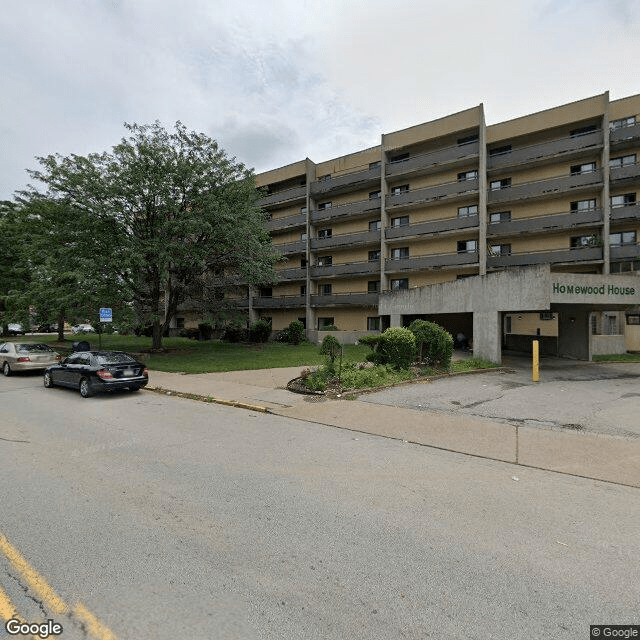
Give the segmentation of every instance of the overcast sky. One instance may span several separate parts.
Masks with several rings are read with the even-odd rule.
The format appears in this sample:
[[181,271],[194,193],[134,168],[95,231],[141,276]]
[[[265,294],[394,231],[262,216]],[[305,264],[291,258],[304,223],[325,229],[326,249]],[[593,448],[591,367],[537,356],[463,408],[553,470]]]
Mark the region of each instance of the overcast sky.
[[159,120],[169,128],[177,120],[218,140],[229,153],[259,172],[308,157],[318,162],[380,143],[380,135],[483,103],[488,124],[609,91],[612,100],[640,92],[640,0],[87,0],[3,0],[0,15],[0,199],[8,199],[29,181],[25,169],[37,167],[36,155],[83,153],[108,150],[125,135],[124,122],[143,124]]

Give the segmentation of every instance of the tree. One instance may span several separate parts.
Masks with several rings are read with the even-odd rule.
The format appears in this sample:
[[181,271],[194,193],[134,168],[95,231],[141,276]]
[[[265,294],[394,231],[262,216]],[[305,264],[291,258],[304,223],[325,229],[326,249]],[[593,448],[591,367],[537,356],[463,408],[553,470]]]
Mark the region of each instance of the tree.
[[[117,280],[122,290],[129,291],[141,322],[153,325],[153,348],[161,348],[162,337],[180,305],[190,300],[206,313],[215,314],[217,305],[221,307],[221,296],[212,292],[244,284],[271,283],[275,278],[272,267],[276,258],[265,225],[266,218],[257,203],[259,196],[252,172],[225,153],[214,140],[201,133],[189,132],[179,121],[170,133],[157,122],[151,125],[124,124],[130,136],[125,138],[108,153],[63,157],[59,155],[38,158],[42,170],[30,172],[31,177],[46,185],[46,197],[63,202],[86,215],[99,229],[110,256],[108,277]],[[43,195],[34,190],[27,197]]]
[[435,323],[423,320],[415,319],[408,328],[415,336],[420,362],[425,358],[431,364],[438,365],[444,369],[449,369],[453,350],[453,338],[445,329]]

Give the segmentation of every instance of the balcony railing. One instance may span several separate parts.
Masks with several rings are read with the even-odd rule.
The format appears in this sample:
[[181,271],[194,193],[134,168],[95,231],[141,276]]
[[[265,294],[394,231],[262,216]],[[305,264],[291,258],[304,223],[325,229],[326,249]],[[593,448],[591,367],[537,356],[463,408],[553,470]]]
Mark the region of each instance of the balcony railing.
[[602,247],[581,247],[577,248],[516,253],[510,255],[490,256],[487,257],[487,267],[501,267],[527,265],[567,263],[601,261],[603,258],[603,251]]
[[465,162],[478,157],[479,149],[479,144],[476,142],[465,145],[449,147],[418,155],[412,156],[404,160],[390,163],[386,165],[386,175],[390,177],[397,177],[430,169],[436,166],[450,166],[454,164]]
[[280,218],[275,218],[267,221],[265,225],[266,229],[270,231],[275,231],[287,229],[291,229],[306,226],[306,221],[307,217],[305,213],[300,213]]
[[305,296],[276,296],[272,297],[260,296],[254,297],[252,303],[254,308],[261,309],[284,308],[297,308],[304,307],[306,304]]
[[289,269],[284,269],[275,271],[276,275],[280,281],[286,281],[305,280],[307,275],[307,268],[291,268]]
[[337,193],[378,185],[380,182],[381,171],[379,166],[366,169],[346,174],[332,176],[328,179],[312,182],[310,186],[311,196],[315,197],[327,195],[333,193]]
[[365,292],[355,292],[351,293],[344,293],[324,295],[311,295],[311,307],[318,307],[335,306],[346,305],[369,306],[378,306],[379,293],[375,292],[373,293]]
[[395,227],[389,227],[385,229],[385,235],[386,239],[402,238],[426,234],[442,233],[452,231],[477,227],[478,225],[478,215],[470,215],[464,217],[450,218],[421,222],[403,226]]
[[377,198],[348,203],[325,209],[311,211],[311,221],[315,223],[341,217],[348,216],[352,218],[369,215],[381,211],[381,200]]
[[602,209],[594,209],[575,211],[567,213],[552,214],[494,223],[489,223],[487,229],[487,236],[504,236],[534,232],[568,229],[580,226],[599,223],[603,221]]
[[486,158],[488,170],[493,170],[537,162],[549,158],[560,159],[564,156],[569,157],[574,155],[578,152],[591,149],[595,150],[603,145],[603,134],[601,130],[587,134],[554,140],[516,149]]
[[385,273],[389,274],[415,270],[463,266],[478,263],[478,252],[465,252],[463,253],[434,254],[397,259],[387,259],[385,262]]
[[355,262],[351,263],[328,265],[316,265],[310,267],[310,275],[314,278],[319,278],[346,275],[367,275],[380,273],[380,260],[370,260],[372,261]]
[[627,244],[625,245],[612,245],[610,248],[610,260],[630,259],[634,259],[640,257],[640,244]]
[[640,122],[632,126],[618,128],[610,132],[610,140],[612,144],[617,144],[625,142],[632,142],[640,140]]
[[311,239],[311,249],[317,249],[338,248],[343,247],[361,245],[380,244],[380,231],[363,231],[353,233],[341,234],[335,235],[329,238],[315,238]]
[[633,163],[635,164],[630,164],[619,167],[610,167],[610,176],[612,181],[618,181],[632,179],[637,179],[640,175],[640,163]]
[[499,204],[521,200],[550,197],[566,192],[582,190],[598,187],[602,185],[602,170],[597,170],[591,172],[553,178],[513,185],[510,187],[497,190],[489,190],[488,195],[488,204]]
[[274,250],[283,255],[297,254],[306,252],[306,241],[299,240],[301,241],[296,241],[287,243],[275,244],[272,245]]
[[476,179],[442,184],[418,189],[393,195],[388,195],[386,199],[386,207],[389,209],[393,208],[406,207],[413,205],[428,204],[444,199],[452,199],[467,194],[478,193],[478,180]]
[[619,207],[612,207],[610,214],[610,218],[612,221],[635,220],[640,220],[640,203],[637,203]]
[[306,186],[301,186],[284,190],[265,196],[258,201],[259,207],[265,207],[285,204],[294,202],[298,200],[302,200],[306,199]]

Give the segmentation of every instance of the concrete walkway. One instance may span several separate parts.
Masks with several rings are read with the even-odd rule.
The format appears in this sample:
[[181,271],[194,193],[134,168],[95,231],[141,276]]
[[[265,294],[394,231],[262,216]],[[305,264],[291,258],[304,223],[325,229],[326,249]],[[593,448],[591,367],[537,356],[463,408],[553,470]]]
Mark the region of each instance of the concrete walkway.
[[[561,430],[525,423],[511,423],[481,416],[455,414],[392,405],[386,396],[396,390],[384,391],[385,399],[379,404],[368,395],[351,401],[345,398],[331,400],[321,396],[299,395],[286,390],[286,382],[298,376],[303,367],[186,375],[151,371],[149,389],[199,396],[210,401],[265,412],[314,423],[400,439],[409,442],[507,462],[640,487],[640,437],[633,437],[623,430],[618,434]],[[487,372],[463,378],[471,384],[481,384],[496,378],[497,372]],[[410,384],[413,394],[421,389],[433,391],[437,382]],[[567,396],[565,385],[559,392],[564,404],[572,404],[572,399]],[[636,413],[640,416],[640,397]],[[456,384],[461,384],[461,378],[456,378]]]

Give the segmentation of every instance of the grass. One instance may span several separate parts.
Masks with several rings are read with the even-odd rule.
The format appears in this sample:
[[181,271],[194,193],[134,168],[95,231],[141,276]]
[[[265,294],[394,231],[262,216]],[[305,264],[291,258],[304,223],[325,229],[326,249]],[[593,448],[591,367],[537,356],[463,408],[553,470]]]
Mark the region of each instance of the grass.
[[617,354],[595,355],[592,357],[593,361],[610,362],[640,362],[640,354],[628,353],[623,354]]
[[484,360],[480,358],[473,358],[452,362],[451,371],[454,372],[461,372],[480,369],[487,369],[499,367],[500,365],[490,361]]

